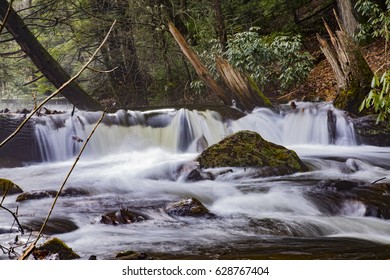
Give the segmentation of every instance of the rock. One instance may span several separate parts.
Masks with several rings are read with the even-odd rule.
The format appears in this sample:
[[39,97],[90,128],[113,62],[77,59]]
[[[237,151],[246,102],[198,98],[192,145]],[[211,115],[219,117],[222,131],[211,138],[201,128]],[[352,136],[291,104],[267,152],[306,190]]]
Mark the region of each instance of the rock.
[[39,260],[48,259],[70,260],[79,258],[81,257],[77,254],[63,242],[60,239],[56,238],[52,238],[46,242],[41,246],[35,249],[33,253],[34,258]]
[[209,147],[198,156],[196,160],[198,161],[201,168],[229,167],[244,167],[267,168],[273,172],[265,172],[265,176],[270,176],[290,174],[297,172],[303,172],[308,170],[308,169],[293,150],[289,150],[282,146],[264,140],[258,133],[250,131],[240,131],[227,137],[218,143]]
[[150,257],[145,253],[132,251],[130,250],[128,251],[126,251],[118,253],[115,257],[116,260],[150,260],[155,259]]
[[189,172],[189,174],[185,177],[185,181],[190,182],[194,182],[204,180],[214,180],[215,178],[215,177],[212,173],[208,172],[204,172],[201,170],[197,168]]
[[100,222],[104,224],[114,225],[125,224],[130,224],[144,221],[148,218],[147,217],[139,213],[134,212],[127,209],[120,209],[119,211],[111,212],[108,213],[104,215],[102,215]]
[[176,216],[202,217],[211,217],[215,216],[211,213],[209,211],[200,201],[195,198],[190,198],[188,199],[182,200],[178,202],[168,204],[165,208],[165,210],[169,215]]
[[1,178],[0,179],[0,195],[3,196],[6,191],[8,195],[10,195],[20,193],[24,192],[23,191],[21,188],[11,181],[7,179]]
[[[21,194],[16,198],[17,203],[18,202],[22,202],[28,200],[33,200],[47,198],[53,198],[56,196],[57,192],[56,190],[45,190],[41,191],[25,192]],[[60,195],[62,197],[69,197],[84,196],[90,194],[86,191],[81,189],[73,188],[66,188],[68,189],[63,189],[63,190]]]
[[358,139],[361,144],[373,145],[378,146],[390,146],[390,124],[383,121],[376,124],[376,115],[369,115],[367,116],[361,117],[353,120],[354,128]]
[[[44,229],[43,233],[46,234],[50,235],[55,234],[59,234],[71,232],[76,230],[79,228],[74,221],[66,217],[53,217],[51,218],[50,218]],[[43,217],[42,219],[34,219],[27,222],[23,223],[23,228],[26,229],[33,231],[39,231],[44,221]]]

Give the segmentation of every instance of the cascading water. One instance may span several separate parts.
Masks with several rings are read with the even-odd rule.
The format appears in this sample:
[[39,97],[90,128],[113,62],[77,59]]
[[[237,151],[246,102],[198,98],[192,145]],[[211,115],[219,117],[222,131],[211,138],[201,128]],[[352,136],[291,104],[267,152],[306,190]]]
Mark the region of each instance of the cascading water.
[[[389,183],[390,148],[358,145],[352,124],[345,113],[327,103],[315,104],[299,102],[282,106],[278,111],[261,108],[236,120],[226,120],[216,111],[178,110],[171,109],[143,112],[122,110],[106,116],[96,131],[67,183],[66,188],[77,188],[87,195],[60,197],[52,217],[64,223],[56,225],[56,235],[86,259],[92,254],[102,258],[112,258],[118,251],[133,250],[172,257],[214,258],[223,255],[234,258],[254,256],[263,257],[357,258],[390,257],[384,253],[390,245],[390,224],[387,219],[390,215],[381,203],[386,201],[388,194],[379,190],[379,205],[372,201],[372,190],[364,187],[379,179],[384,183]],[[244,129],[258,132],[267,140],[294,149],[311,170],[286,176],[261,178],[253,177],[250,169],[232,168],[227,172],[218,172],[217,179],[192,182],[185,182],[185,173],[196,166],[194,160],[201,151],[232,133]],[[100,116],[99,112],[76,112],[74,116],[68,114],[39,117],[35,119],[35,134],[44,163],[33,163],[24,167],[0,169],[0,177],[11,179],[25,191],[58,189],[83,144],[79,139],[85,140]],[[21,224],[30,225],[46,216],[52,200],[47,198],[18,203],[15,195],[7,197],[3,204],[10,209],[18,208]],[[169,216],[164,209],[167,203],[190,197],[198,198],[216,217],[209,219]],[[148,219],[143,222],[118,226],[104,225],[99,222],[102,214],[127,208],[143,213]],[[0,215],[0,245],[9,241],[12,224],[8,216]],[[357,182],[358,188],[348,189],[348,182]],[[77,230],[65,228],[68,223],[74,223]],[[359,200],[359,196],[368,195],[366,200]]]

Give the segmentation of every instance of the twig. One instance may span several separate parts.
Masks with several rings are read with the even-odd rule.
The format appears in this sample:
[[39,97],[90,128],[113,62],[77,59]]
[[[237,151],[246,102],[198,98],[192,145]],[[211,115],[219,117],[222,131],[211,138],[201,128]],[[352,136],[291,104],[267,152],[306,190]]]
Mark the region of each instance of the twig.
[[109,73],[113,72],[119,68],[120,67],[116,67],[110,70],[101,70],[90,67],[87,67],[88,69],[94,72],[103,73]]
[[0,148],[4,145],[10,140],[16,136],[23,127],[39,109],[51,99],[57,95],[66,87],[80,76],[82,73],[94,59],[94,58],[100,50],[107,40],[116,22],[116,19],[111,26],[107,34],[102,42],[85,65],[80,69],[78,73],[65,83],[52,94],[43,101],[33,110],[31,114],[26,117],[26,118],[13,133],[0,144]]
[[19,259],[24,260],[28,258],[29,256],[33,251],[34,250],[37,243],[41,237],[48,221],[54,208],[57,201],[67,181],[75,167],[90,139],[100,123],[103,119],[107,109],[106,108],[103,112],[101,117],[96,124],[94,128],[86,140],[79,153],[78,156],[73,164],[64,181],[57,193],[47,216],[36,238],[33,243],[29,246],[19,258]]
[[381,178],[371,183],[371,185],[373,185],[378,182],[386,179],[386,177],[382,177],[384,178]]
[[5,26],[5,24],[10,14],[13,2],[15,1],[13,0],[11,0],[8,7],[7,11],[4,17],[4,19],[1,24],[0,27],[0,34],[1,34]]
[[9,212],[14,218],[17,223],[20,230],[23,236],[24,232],[24,231],[15,213],[12,212],[12,211],[5,207],[1,205],[0,204],[0,208],[1,208]]

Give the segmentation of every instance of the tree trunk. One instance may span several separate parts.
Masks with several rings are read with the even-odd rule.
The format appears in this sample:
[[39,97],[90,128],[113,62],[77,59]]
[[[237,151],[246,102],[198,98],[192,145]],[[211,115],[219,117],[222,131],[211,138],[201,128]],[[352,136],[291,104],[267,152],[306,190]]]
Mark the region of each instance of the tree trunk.
[[353,37],[358,28],[359,24],[355,16],[354,7],[354,3],[352,3],[356,1],[350,0],[337,0],[338,10],[339,8],[339,13],[341,16],[341,20],[345,31],[349,36]]
[[223,102],[226,105],[232,105],[232,98],[225,92],[222,89],[212,77],[209,72],[207,68],[201,63],[199,58],[196,54],[188,45],[185,39],[175,27],[172,22],[169,22],[169,29],[171,33],[175,39],[183,53],[194,67],[196,72],[198,76],[208,88],[212,90]]
[[261,91],[250,77],[242,75],[239,71],[235,70],[226,59],[218,58],[216,61],[217,65],[217,69],[222,79],[228,88],[229,88],[237,107],[249,112],[253,110],[256,107],[272,107],[272,103],[268,99]]
[[224,21],[222,9],[222,1],[220,0],[214,0],[215,18],[215,24],[217,36],[223,52],[226,52],[227,48],[227,36],[226,34]]
[[317,37],[321,48],[332,68],[338,85],[339,93],[334,101],[334,106],[338,108],[352,113],[356,115],[361,115],[366,113],[364,112],[359,112],[359,107],[366,95],[369,91],[373,73],[358,47],[351,37],[342,30],[338,30],[335,35],[330,29],[329,27],[325,22],[325,26],[329,34],[331,42],[331,45],[318,34]]
[[[12,35],[21,48],[30,58],[37,67],[54,86],[58,88],[68,81],[71,77],[51,55],[47,51],[27,27],[17,13],[12,9],[5,25],[8,30]],[[73,82],[62,90],[62,95],[66,98],[79,109],[84,110],[89,110],[94,111],[102,109],[102,106],[85,92],[76,82]],[[0,19],[3,20],[9,5],[7,0],[0,0]]]

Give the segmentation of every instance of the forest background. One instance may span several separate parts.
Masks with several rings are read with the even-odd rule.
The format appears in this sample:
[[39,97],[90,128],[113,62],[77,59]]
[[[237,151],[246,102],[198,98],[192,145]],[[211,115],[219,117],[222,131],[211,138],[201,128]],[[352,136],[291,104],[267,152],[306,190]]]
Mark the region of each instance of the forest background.
[[[103,105],[112,109],[157,106],[171,106],[181,104],[213,104],[222,102],[201,81],[183,54],[169,31],[168,22],[172,22],[199,56],[215,79],[219,80],[215,62],[216,56],[224,57],[232,66],[249,75],[264,94],[274,102],[286,102],[290,100],[331,101],[337,96],[339,90],[332,70],[320,49],[317,34],[328,37],[324,24],[324,19],[334,31],[338,28],[334,10],[338,14],[346,31],[360,47],[373,72],[377,74],[372,83],[371,98],[363,105],[376,107],[382,114],[382,118],[386,118],[390,109],[390,83],[388,45],[390,25],[390,0],[293,0],[114,0],[16,0],[9,1],[26,26],[69,75],[76,73],[98,46],[108,31],[113,21],[118,20],[114,30],[94,61],[77,81],[80,85]],[[16,41],[14,36],[4,28],[0,38],[0,99],[14,98],[32,100],[51,94],[55,89]]]

